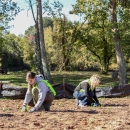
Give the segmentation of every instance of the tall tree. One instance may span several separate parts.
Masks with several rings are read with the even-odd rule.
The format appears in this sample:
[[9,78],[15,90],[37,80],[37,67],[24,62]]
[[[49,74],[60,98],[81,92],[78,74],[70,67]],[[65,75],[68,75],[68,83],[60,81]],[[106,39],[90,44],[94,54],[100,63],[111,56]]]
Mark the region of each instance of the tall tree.
[[[110,10],[111,18],[112,26],[113,40],[115,48],[117,61],[119,72],[120,83],[121,85],[124,84],[128,83],[126,69],[126,63],[124,57],[124,56],[120,42],[121,42],[121,40],[120,36],[118,32],[118,27],[117,16],[118,18],[117,13],[117,1],[115,0],[110,0]],[[125,3],[127,6],[128,2],[129,1],[122,0],[121,3],[119,1],[118,5],[119,3],[121,4]],[[123,10],[123,7],[122,8]]]
[[101,73],[106,74],[108,73],[108,68],[110,64],[110,61],[114,54],[114,49],[112,49],[110,30],[110,23],[108,17],[109,17],[108,10],[109,12],[108,3],[106,0],[98,1],[100,0],[91,1],[93,0],[77,0],[77,2],[74,6],[73,4],[73,10],[69,12],[80,16],[81,20],[75,24],[77,27],[74,32],[76,34],[74,34],[79,42],[80,46],[82,44],[86,45],[87,49],[95,56],[100,64]]
[[35,24],[34,28],[35,30],[34,32],[33,30],[33,35],[35,38],[35,43],[34,41],[35,45],[34,43],[35,47],[35,58],[36,72],[38,73],[42,73],[43,75],[43,69],[41,59],[40,42],[39,44],[39,35],[38,20],[38,6],[37,8],[38,4],[37,6],[36,4],[37,14],[35,19],[33,8],[32,2],[33,1],[29,0],[29,2],[31,9],[33,17]]
[[35,23],[35,32],[36,30],[35,37],[35,44],[36,60],[36,67],[37,73],[42,73],[44,75],[45,79],[49,80],[49,82],[53,83],[51,82],[53,82],[50,74],[49,67],[47,62],[46,53],[44,38],[43,28],[42,13],[42,7],[41,0],[36,0],[36,5],[37,13],[36,18],[35,18],[33,10],[32,1],[30,0],[29,1],[31,7],[32,13]]
[[42,7],[41,0],[36,0],[38,17],[38,22],[37,20],[38,24],[38,28],[39,40],[40,45],[41,57],[43,69],[43,74],[45,78],[46,79],[47,79],[52,83],[53,82],[50,74],[49,68],[46,57],[45,43],[44,40],[43,26],[42,17]]

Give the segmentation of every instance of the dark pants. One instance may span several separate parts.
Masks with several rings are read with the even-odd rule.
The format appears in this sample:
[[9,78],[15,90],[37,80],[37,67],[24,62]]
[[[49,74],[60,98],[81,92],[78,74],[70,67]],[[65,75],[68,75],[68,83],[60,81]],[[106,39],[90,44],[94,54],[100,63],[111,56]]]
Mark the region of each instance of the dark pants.
[[[81,101],[81,104],[85,106],[86,105],[91,105],[92,101],[91,103],[87,97],[86,98],[85,92],[81,92],[75,91],[73,94],[73,96],[77,99]],[[89,93],[89,94],[91,98],[95,95],[94,94],[91,90]]]
[[[45,110],[48,111],[50,110],[50,107],[52,103],[55,98],[53,94],[53,93],[48,91],[46,94],[45,99],[42,105],[43,105]],[[33,88],[32,91],[33,101],[33,105],[35,105],[37,103],[38,99],[38,95],[39,93],[37,88]]]

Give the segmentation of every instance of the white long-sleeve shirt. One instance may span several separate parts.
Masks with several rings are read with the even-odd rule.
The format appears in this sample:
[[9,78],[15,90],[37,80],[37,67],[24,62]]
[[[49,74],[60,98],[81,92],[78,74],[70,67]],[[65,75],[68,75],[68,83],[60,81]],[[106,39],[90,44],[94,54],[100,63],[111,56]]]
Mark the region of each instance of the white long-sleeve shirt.
[[[39,84],[38,81],[43,79],[38,75],[36,75],[36,84],[37,82],[38,84],[38,92],[39,92],[38,96],[38,100],[34,107],[36,108],[36,110],[40,108],[45,99],[46,94],[49,90],[45,83],[43,82],[39,82]],[[25,97],[23,105],[27,106],[28,104],[32,99],[32,87],[31,89],[28,85],[28,87]]]

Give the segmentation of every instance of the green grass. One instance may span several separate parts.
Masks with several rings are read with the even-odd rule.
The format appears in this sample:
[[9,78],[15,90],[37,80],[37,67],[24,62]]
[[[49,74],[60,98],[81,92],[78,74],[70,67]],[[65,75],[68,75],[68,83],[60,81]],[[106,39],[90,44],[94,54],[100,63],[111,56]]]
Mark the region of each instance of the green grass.
[[[102,75],[98,72],[90,71],[82,71],[66,72],[58,72],[55,71],[51,72],[51,75],[53,79],[54,84],[63,83],[64,80],[66,83],[75,84],[73,85],[78,85],[81,81],[89,78],[94,74],[98,74],[101,78],[101,83],[99,87],[114,86],[118,86],[119,82],[119,79],[113,80],[111,77],[111,72],[106,75]],[[26,76],[27,71],[19,71],[15,72],[9,72],[7,73],[9,74],[5,75],[0,74],[0,81],[10,81],[10,84],[14,85],[19,86],[27,87]],[[128,79],[129,77],[130,75],[128,75]]]
[[101,82],[99,87],[111,86],[115,86],[119,85],[119,79],[113,80],[111,77],[111,72],[107,74],[109,75],[102,75],[98,72],[90,71],[77,71],[73,72],[59,72],[61,73],[56,72],[52,72],[51,74],[53,78],[54,84],[58,83],[62,83],[64,80],[67,84],[68,83],[72,84],[77,85],[82,81],[86,79],[88,79],[94,74],[98,74],[101,78]]
[[0,77],[0,81],[10,81],[11,86],[12,85],[21,86],[26,86],[27,84],[25,79],[26,75],[26,72],[22,71],[24,72],[19,71],[17,72],[8,72],[7,74],[3,74],[3,76],[1,73]]

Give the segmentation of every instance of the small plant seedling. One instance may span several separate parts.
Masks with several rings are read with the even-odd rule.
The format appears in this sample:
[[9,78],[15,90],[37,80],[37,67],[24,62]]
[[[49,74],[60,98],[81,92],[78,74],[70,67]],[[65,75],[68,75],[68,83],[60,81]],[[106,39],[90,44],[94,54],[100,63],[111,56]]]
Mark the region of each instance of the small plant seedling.
[[20,112],[27,112],[31,109],[28,107],[27,106],[26,111],[23,111],[21,108]]
[[107,109],[107,114],[110,114],[111,112],[111,111],[108,107]]
[[94,121],[94,119],[92,118],[89,119],[89,124],[92,124]]
[[44,117],[44,112],[42,111],[41,116],[42,120]]
[[10,109],[11,108],[3,107],[2,110],[5,111],[9,111]]

